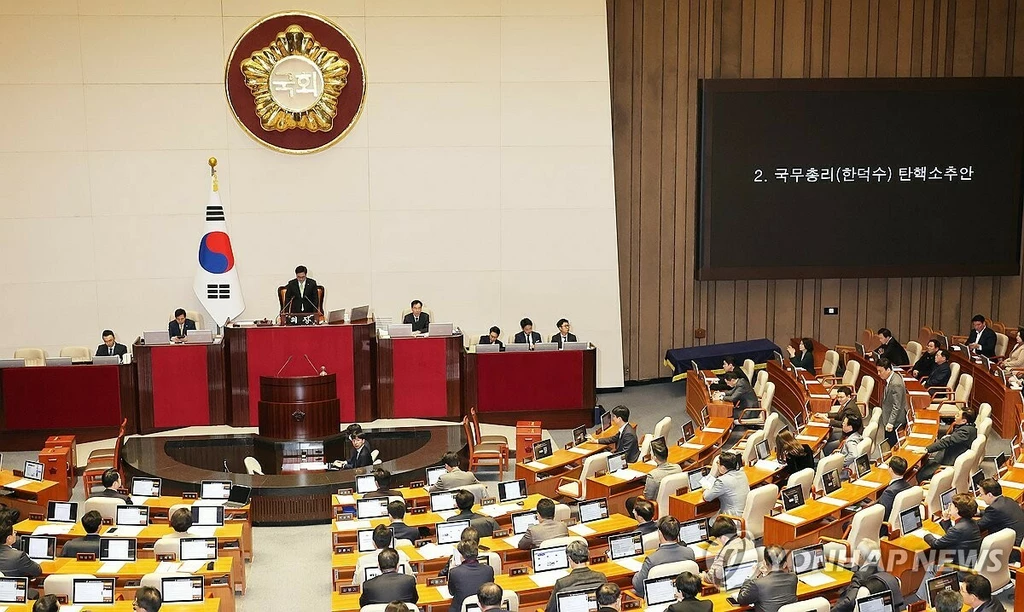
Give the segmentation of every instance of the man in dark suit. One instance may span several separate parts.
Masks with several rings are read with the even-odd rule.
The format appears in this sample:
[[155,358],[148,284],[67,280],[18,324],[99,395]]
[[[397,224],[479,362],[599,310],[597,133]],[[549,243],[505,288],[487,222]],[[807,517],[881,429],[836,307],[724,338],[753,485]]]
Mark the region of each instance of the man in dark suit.
[[701,581],[699,577],[689,572],[683,572],[675,578],[674,584],[678,595],[678,601],[672,604],[667,608],[667,612],[712,612],[713,608],[713,602],[706,600],[698,600],[697,597],[701,592],[702,588]]
[[595,571],[588,567],[589,555],[589,549],[586,543],[578,540],[573,540],[567,546],[566,551],[569,561],[570,571],[568,575],[557,580],[554,585],[545,612],[557,612],[557,593],[565,591],[577,591],[592,588],[596,589],[608,581],[605,574]]
[[419,300],[413,300],[411,303],[411,312],[403,318],[403,324],[412,324],[412,332],[421,332],[425,333],[429,331],[430,318],[428,313],[422,313],[422,302]]
[[939,346],[940,341],[936,339],[930,339],[927,343],[924,351],[916,363],[912,366],[912,375],[918,379],[928,378],[935,366],[935,356],[942,347]]
[[406,507],[405,503],[396,500],[388,503],[388,511],[391,521],[390,526],[394,531],[394,535],[395,539],[404,539],[414,542],[420,538],[420,533],[418,528],[407,525],[404,521],[404,517],[406,513]]
[[378,566],[383,573],[363,583],[359,603],[361,607],[373,604],[385,604],[395,601],[415,604],[418,600],[416,577],[396,572],[399,559],[398,552],[392,548],[384,548],[378,555]]
[[377,490],[369,492],[364,495],[365,498],[382,497],[403,497],[400,491],[394,490],[390,488],[392,475],[389,471],[380,467],[374,467],[371,473],[374,477],[375,482],[377,486]]
[[638,522],[637,530],[643,535],[656,532],[658,528],[657,523],[653,520],[655,509],[654,503],[648,500],[635,496],[626,499],[626,509],[628,514]]
[[935,358],[935,364],[927,378],[924,384],[931,394],[946,387],[950,381],[952,372],[949,362],[950,354],[947,350],[943,349],[936,352]]
[[609,582],[597,588],[596,594],[597,612],[619,612],[621,608],[620,602],[621,600],[621,589],[614,583]]
[[[843,421],[847,418],[857,417],[861,419],[861,411],[856,402],[856,397],[849,386],[843,385],[835,388],[835,393],[838,409],[820,417],[828,420],[831,430],[830,436],[824,450],[825,455],[830,454],[841,446],[843,435]],[[813,418],[818,418],[816,413]]]
[[[1015,501],[1002,495],[1002,487],[996,479],[986,478],[980,484],[979,498],[986,503],[987,507],[983,512],[978,523],[979,530],[987,534],[992,534],[1006,528],[1011,529],[1016,533],[1014,546],[1020,547],[1024,541],[1024,509]],[[1018,550],[1012,550],[1009,561],[1014,562],[1019,561],[1019,554]]]
[[522,331],[514,335],[514,344],[529,344],[531,347],[535,344],[542,342],[542,338],[538,332],[533,331],[533,324],[531,319],[527,318],[523,318],[520,323]]
[[478,530],[480,537],[488,537],[492,535],[494,531],[501,528],[494,518],[481,514],[472,511],[475,499],[472,492],[463,489],[456,492],[455,497],[456,505],[460,512],[447,520],[449,521],[470,520],[470,526]]
[[78,553],[93,553],[99,556],[100,538],[98,531],[102,523],[102,515],[97,511],[93,510],[84,514],[81,518],[81,523],[86,535],[69,541],[64,545],[60,556],[67,558],[75,558]]
[[319,299],[316,280],[307,277],[307,267],[300,265],[295,268],[296,277],[286,284],[283,312],[290,313],[322,313],[322,306]]
[[519,549],[526,550],[543,546],[543,541],[557,537],[563,537],[568,535],[567,525],[563,522],[554,520],[556,504],[550,499],[544,498],[538,501],[536,508],[539,519],[538,523],[530,526],[520,539],[517,546]]
[[373,462],[371,454],[372,450],[361,431],[360,433],[355,433],[350,436],[350,440],[353,447],[353,453],[347,461],[342,462],[343,469],[351,469],[370,466]]
[[612,424],[618,428],[616,435],[597,439],[590,435],[591,440],[604,445],[615,444],[615,453],[625,452],[628,464],[639,460],[639,449],[636,431],[635,427],[629,424],[630,411],[626,406],[620,405],[612,409]]
[[119,357],[119,362],[128,351],[127,346],[116,342],[114,332],[110,329],[102,331],[102,336],[103,344],[99,345],[94,356],[115,356]]
[[926,457],[924,464],[918,472],[917,477],[919,483],[929,481],[940,466],[952,466],[958,456],[969,450],[977,436],[977,429],[975,425],[976,415],[972,408],[964,408],[959,411],[950,432],[926,447],[927,452],[933,454]]
[[477,596],[481,612],[489,612],[502,609],[503,588],[493,582],[483,584],[477,591]]
[[449,610],[461,610],[462,603],[466,597],[476,594],[482,585],[494,581],[494,569],[487,565],[478,562],[479,548],[477,543],[471,540],[463,540],[458,543],[457,548],[463,559],[462,563],[450,569],[448,575],[448,588],[453,600]]
[[564,342],[577,342],[577,338],[574,334],[570,333],[570,323],[567,319],[562,318],[555,324],[560,333],[553,334],[551,341],[557,343],[559,348],[560,350]]
[[784,569],[787,552],[780,546],[772,545],[765,548],[763,561],[754,577],[746,579],[741,587],[735,598],[740,605],[748,605],[753,604],[755,612],[777,612],[783,606],[797,601],[796,591],[798,583],[798,578],[795,574]]
[[182,307],[175,310],[173,321],[169,322],[168,328],[169,336],[171,341],[179,341],[184,338],[189,330],[197,330],[195,321],[186,317],[186,312]]
[[969,335],[967,341],[968,348],[977,353],[985,356],[991,359],[995,357],[996,344],[997,338],[994,331],[987,327],[984,315],[977,314],[972,319],[972,330]]
[[960,592],[963,597],[963,603],[971,608],[971,612],[1004,612],[1006,608],[998,601],[993,599],[990,580],[981,575],[967,575],[962,580],[960,586]]
[[[731,356],[723,357],[723,365],[722,363],[723,374],[733,372],[739,377],[747,381],[748,385],[752,383],[742,369],[737,366],[735,358]],[[730,389],[729,385],[720,377],[718,381],[709,385],[709,389],[713,391],[726,391]]]
[[499,338],[501,332],[500,328],[496,326],[492,326],[487,335],[480,336],[478,344],[497,344],[500,348],[504,346],[502,341]]
[[895,366],[909,365],[909,356],[904,348],[892,335],[891,331],[886,328],[880,328],[877,333],[877,337],[880,343],[879,347],[874,351],[879,358],[887,358],[891,364]]
[[[905,458],[896,456],[891,458],[888,463],[888,467],[891,477],[890,483],[888,485],[879,496],[876,502],[884,508],[885,513],[882,521],[888,521],[890,517],[895,499],[898,494],[910,488],[911,484],[904,478],[908,469],[908,464]],[[882,536],[887,533],[887,528],[883,525],[881,530]]]
[[116,469],[110,468],[105,471],[101,477],[104,490],[97,495],[101,497],[115,498],[124,500],[127,505],[132,505],[132,500],[129,496],[119,491],[122,487],[120,475]]
[[921,599],[927,599],[927,581],[935,576],[940,563],[948,562],[965,567],[972,567],[978,555],[982,539],[979,527],[973,519],[977,512],[977,504],[972,495],[962,493],[954,495],[951,502],[943,511],[940,525],[945,531],[945,535],[938,537],[928,534],[923,537],[931,550],[939,551],[934,563],[928,567],[917,593]]
[[[16,538],[11,524],[3,523],[0,527],[0,572],[3,576],[33,578],[40,576],[42,572],[40,565],[29,557],[26,553],[13,548]],[[29,588],[29,599],[38,598],[38,591]]]
[[645,558],[639,571],[635,573],[632,582],[634,590],[640,597],[645,595],[644,581],[648,578],[649,572],[656,566],[680,561],[695,560],[695,553],[688,547],[679,543],[679,535],[680,525],[678,519],[671,516],[662,516],[657,522],[659,534],[659,546],[657,550],[650,553]]
[[881,557],[878,543],[866,538],[858,544],[853,553],[853,575],[848,587],[844,590],[832,608],[832,612],[852,612],[855,607],[860,588],[865,587],[873,594],[888,590],[893,594],[893,610],[902,610],[904,605],[901,589],[896,578],[882,569],[879,564]]
[[733,415],[735,420],[741,419],[744,409],[751,408],[756,408],[760,405],[760,401],[747,380],[739,377],[735,371],[723,374],[722,378],[730,389],[724,395],[723,400],[732,403],[734,406]]

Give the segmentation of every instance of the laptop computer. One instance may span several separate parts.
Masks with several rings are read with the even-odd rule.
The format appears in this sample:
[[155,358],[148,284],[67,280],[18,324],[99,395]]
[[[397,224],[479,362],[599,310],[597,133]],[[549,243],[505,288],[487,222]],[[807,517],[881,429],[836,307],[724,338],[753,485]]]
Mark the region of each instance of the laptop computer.
[[[555,594],[556,602],[556,612],[592,612],[597,610],[596,588],[574,591],[565,591]],[[468,606],[465,612],[470,612]]]
[[370,309],[369,305],[364,305],[362,306],[356,307],[351,310],[351,315],[350,320],[354,322],[355,321],[360,321],[368,319]]
[[535,343],[533,346],[533,350],[538,352],[549,351],[555,351],[559,350],[558,344],[554,342],[543,342],[539,343]]
[[102,356],[95,356],[91,358],[92,365],[117,365],[121,363],[121,356],[114,356],[104,355]]
[[378,487],[376,480],[373,474],[367,474],[363,475],[356,476],[355,484],[356,492],[362,494],[377,491]]
[[519,535],[525,533],[531,525],[539,523],[539,514],[535,511],[532,510],[515,513],[511,515],[511,520],[514,534]]
[[190,506],[193,525],[198,526],[215,526],[219,527],[224,525],[224,507],[220,505],[213,506],[197,505]]
[[0,577],[0,603],[23,603],[27,602],[28,578]]
[[957,571],[951,571],[937,576],[928,580],[926,586],[929,606],[934,607],[935,596],[940,592],[948,590],[956,592],[960,591],[959,577]]
[[137,548],[137,540],[134,538],[120,538],[104,537],[100,539],[99,554],[99,560],[103,562],[110,561],[123,561],[127,562],[136,560]]
[[502,503],[513,502],[524,499],[528,496],[528,493],[525,479],[518,479],[499,483],[498,486],[499,501]]
[[798,484],[786,488],[782,490],[781,495],[784,511],[788,512],[803,505],[805,500],[802,486]]
[[940,494],[940,505],[942,509],[947,508],[952,502],[952,498],[956,493],[956,489],[957,488],[953,487],[948,489]]
[[229,480],[201,480],[200,499],[219,500],[227,500],[230,495],[230,490],[233,483]]
[[578,507],[579,519],[581,523],[586,523],[603,519],[608,518],[608,509],[607,498],[602,498],[591,500],[578,502]]
[[429,326],[429,335],[434,336],[452,336],[454,331],[454,323],[431,323]]
[[380,518],[388,515],[387,508],[389,501],[387,497],[380,497],[378,498],[362,498],[356,501],[357,517],[359,520],[366,519]]
[[228,508],[239,508],[243,507],[249,503],[252,489],[248,485],[233,484],[230,490],[228,499],[224,506]]
[[344,321],[347,310],[343,308],[338,310],[332,310],[328,311],[327,316],[327,324],[343,323]]
[[579,351],[586,350],[589,346],[589,342],[583,341],[578,341],[576,342],[563,342],[561,350],[566,351]]
[[674,584],[675,576],[666,576],[660,578],[646,579],[644,582],[645,594],[644,598],[647,610],[653,612],[658,612],[668,607],[668,605],[676,601],[676,590]]
[[502,349],[501,345],[495,344],[477,344],[474,349],[477,354],[488,353],[499,353]]
[[724,584],[725,591],[729,594],[730,604],[735,602],[734,595],[748,578],[752,577],[756,570],[758,563],[757,559],[724,566],[723,568]]
[[470,521],[467,519],[458,521],[444,522],[439,522],[435,524],[435,532],[438,545],[455,544],[460,541],[463,531],[470,526]]
[[119,526],[147,526],[149,523],[149,506],[133,505],[131,506],[117,506],[115,510],[115,524]]
[[427,467],[425,471],[426,479],[427,486],[434,486],[441,475],[447,472],[447,471],[444,465]]
[[984,472],[980,469],[971,474],[971,492],[976,496],[980,494],[980,484],[985,478]]
[[574,446],[579,446],[587,441],[587,429],[585,425],[581,425],[575,428],[574,428],[572,433],[573,441]]
[[856,608],[861,612],[897,612],[895,608],[891,591],[886,590],[880,593],[856,599]]
[[822,476],[822,484],[825,495],[830,495],[840,490],[842,486],[840,476],[840,471],[836,469],[825,473]]
[[710,473],[710,469],[707,467],[702,467],[687,472],[689,491],[696,491],[703,488],[701,482],[706,475]]
[[44,470],[43,464],[35,461],[25,461],[23,470],[24,478],[38,482],[43,480]]
[[551,439],[546,439],[533,444],[533,455],[535,461],[543,459],[552,455],[553,454],[552,441]]
[[56,536],[41,536],[23,535],[20,539],[22,551],[26,553],[28,557],[35,561],[51,561],[55,559],[56,545]]
[[72,357],[57,357],[51,358],[47,357],[49,358],[45,358],[45,366],[72,366]]
[[602,413],[600,420],[600,431],[604,431],[608,430],[611,426],[612,416],[608,410]]
[[25,359],[21,358],[6,358],[4,359],[0,359],[0,369],[9,368],[15,368],[26,367]]
[[710,422],[710,415],[709,408],[706,406],[701,409],[701,417],[702,427],[708,427]]
[[[356,531],[357,551],[361,553],[374,551],[377,550],[373,540],[374,528],[360,529]],[[391,528],[392,545],[394,542],[394,529]]]
[[218,554],[217,542],[217,538],[213,537],[209,538],[181,538],[179,545],[179,561],[200,560],[208,561],[216,559]]
[[625,451],[617,453],[608,456],[607,461],[607,473],[610,474],[626,469],[628,464]]
[[201,602],[205,600],[204,581],[203,576],[163,576],[161,580],[161,598],[163,603],[184,603]]
[[558,546],[536,548],[531,550],[531,560],[534,573],[540,573],[548,571],[561,570],[566,570],[569,566],[569,562],[566,551],[567,545],[560,545]]
[[390,324],[387,329],[388,331],[388,335],[393,338],[406,337],[413,337],[412,324]]
[[51,522],[76,523],[78,519],[78,504],[75,502],[63,502],[49,501],[47,504],[47,510],[46,521]]
[[901,534],[905,536],[910,535],[914,535],[922,538],[924,534],[918,530],[922,530],[923,523],[919,507],[914,507],[901,511],[899,515],[899,522]]
[[185,342],[191,344],[209,344],[213,343],[213,331],[206,329],[197,329],[195,330],[187,330],[186,335]]
[[[430,493],[430,508],[432,512],[437,512],[448,511],[457,509],[456,498],[456,491],[441,491]],[[384,499],[384,509],[386,514],[387,499]]]
[[74,604],[113,604],[114,600],[114,578],[76,578],[72,580],[72,595],[71,599]]
[[163,330],[144,331],[142,335],[142,342],[148,346],[161,345],[167,345],[171,343],[168,331],[165,329]]
[[760,440],[755,446],[756,459],[759,461],[767,460],[770,455],[769,445],[767,440]]
[[530,345],[525,343],[507,343],[504,347],[504,352],[514,353],[517,352],[529,352],[530,348]]
[[708,541],[709,535],[708,521],[704,518],[701,518],[680,523],[679,541],[688,546],[699,544]]
[[609,536],[608,539],[609,546],[608,550],[609,558],[614,561],[615,560],[634,557],[644,553],[642,534],[638,531],[628,533]]
[[155,498],[161,496],[162,483],[162,479],[158,478],[149,478],[133,477],[131,483],[131,496],[136,497]]
[[825,557],[822,543],[790,551],[790,564],[793,570],[798,575],[798,580],[810,586],[815,587],[834,582],[833,578],[824,573],[825,563]]

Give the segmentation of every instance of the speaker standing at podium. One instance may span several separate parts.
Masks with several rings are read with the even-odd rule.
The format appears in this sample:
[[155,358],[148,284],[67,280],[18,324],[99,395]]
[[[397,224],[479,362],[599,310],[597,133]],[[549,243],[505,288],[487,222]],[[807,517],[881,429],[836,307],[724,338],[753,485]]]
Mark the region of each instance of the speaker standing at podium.
[[307,277],[307,268],[301,265],[295,268],[296,277],[288,282],[286,286],[284,312],[293,313],[316,313],[321,312],[316,280]]

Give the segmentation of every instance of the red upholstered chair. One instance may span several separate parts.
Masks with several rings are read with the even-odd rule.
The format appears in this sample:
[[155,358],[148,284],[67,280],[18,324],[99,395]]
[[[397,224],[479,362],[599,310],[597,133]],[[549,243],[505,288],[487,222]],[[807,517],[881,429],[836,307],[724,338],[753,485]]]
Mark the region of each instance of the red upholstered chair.
[[121,466],[121,452],[124,440],[125,431],[123,428],[116,440],[116,443],[113,449],[113,454],[109,457],[100,457],[93,459],[91,457],[83,473],[83,487],[87,498],[91,495],[93,488],[97,486],[102,486],[102,477],[104,472],[109,469],[113,468],[117,470],[121,476],[122,482],[124,478]]
[[509,455],[509,445],[507,437],[503,435],[482,435],[480,425],[475,407],[471,407],[470,412],[471,424],[476,444],[497,445],[502,451],[505,464],[508,465]]
[[[324,312],[325,296],[325,289],[323,285],[317,285],[318,299],[320,303],[320,308],[322,312]],[[285,286],[278,286],[278,293],[280,309],[283,310],[285,306],[285,298],[287,287]]]
[[468,416],[463,418],[462,423],[470,451],[469,464],[470,471],[483,464],[490,463],[498,466],[501,471],[507,470],[507,450],[504,454],[500,447],[494,444],[477,444],[470,421]]

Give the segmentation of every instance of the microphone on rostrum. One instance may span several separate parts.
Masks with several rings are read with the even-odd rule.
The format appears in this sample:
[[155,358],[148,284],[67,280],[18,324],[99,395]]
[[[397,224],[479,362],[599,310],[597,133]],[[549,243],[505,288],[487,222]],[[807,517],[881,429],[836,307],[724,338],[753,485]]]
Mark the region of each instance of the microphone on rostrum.
[[292,359],[293,356],[290,355],[285,362],[278,371],[276,375],[277,376],[279,376],[284,369]]
[[227,460],[226,459],[223,461],[223,465],[225,473],[230,473],[230,469],[229,469]]

